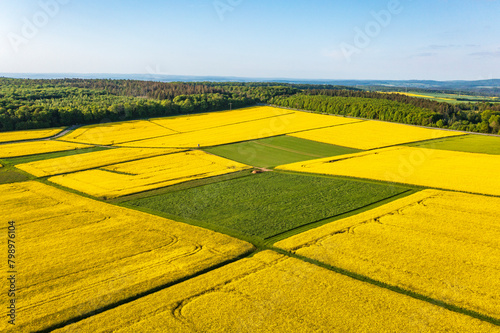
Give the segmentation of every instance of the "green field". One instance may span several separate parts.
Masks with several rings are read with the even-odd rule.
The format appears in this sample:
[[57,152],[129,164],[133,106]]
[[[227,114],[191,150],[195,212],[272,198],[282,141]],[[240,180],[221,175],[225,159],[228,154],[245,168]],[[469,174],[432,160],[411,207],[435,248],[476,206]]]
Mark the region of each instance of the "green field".
[[465,136],[459,136],[423,142],[410,144],[407,146],[415,147],[435,149],[455,151],[476,153],[495,154],[500,155],[500,137],[477,135],[467,135]]
[[22,171],[15,169],[11,167],[3,167],[1,168],[0,169],[0,185],[2,184],[6,184],[25,181],[35,178]]
[[[496,103],[500,102],[500,101],[497,97],[479,96],[467,95],[455,94],[451,94],[435,92],[422,92],[410,91],[406,93],[404,92],[397,92],[403,94],[407,94],[412,97],[424,98],[427,99],[439,102],[444,102],[453,104],[460,103],[472,103],[485,102]],[[416,95],[418,96],[411,96]]]
[[264,139],[234,144],[225,145],[206,149],[207,152],[239,162],[256,167],[269,168],[285,164],[314,159],[353,153],[360,152],[358,150],[351,148],[337,146],[288,136],[278,136]]
[[208,223],[252,236],[256,236],[265,239],[305,225],[346,213],[402,193],[408,190],[407,188],[349,180],[271,172],[251,176],[142,199],[131,201],[127,204],[170,214],[176,217]]

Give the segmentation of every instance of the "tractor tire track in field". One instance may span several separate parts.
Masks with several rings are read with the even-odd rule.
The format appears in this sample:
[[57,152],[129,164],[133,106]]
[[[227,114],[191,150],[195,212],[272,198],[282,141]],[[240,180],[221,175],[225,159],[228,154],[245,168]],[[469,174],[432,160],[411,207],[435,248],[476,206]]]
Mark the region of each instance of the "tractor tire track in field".
[[160,127],[164,128],[173,132],[177,132],[173,134],[178,134],[182,133],[182,132],[175,130],[171,128],[169,128],[149,119],[150,120],[146,120],[150,123]]
[[[152,249],[136,253],[128,256],[122,257],[114,261],[116,262],[125,260],[151,252],[170,247],[178,242],[178,237],[172,236],[169,243],[167,243],[159,247]],[[109,265],[109,262],[105,262],[100,265],[95,265],[86,269],[69,273],[64,275],[58,275],[60,276],[50,278],[50,282],[65,278],[79,274],[89,271],[95,270],[100,268],[104,268]],[[26,289],[38,286],[47,282],[43,281],[38,283],[26,286],[21,289]],[[191,252],[199,252],[195,245],[195,249]],[[83,289],[88,289],[87,287]],[[99,282],[95,284],[99,284]],[[87,285],[90,286],[92,285]]]
[[37,332],[40,333],[49,333],[53,331],[64,327],[68,325],[76,323],[96,315],[134,301],[162,290],[168,288],[212,271],[249,256],[255,251],[250,249],[250,251],[239,256],[235,257],[206,268],[189,276],[183,277],[174,281],[163,284],[143,292],[141,292],[135,295],[96,309],[90,311],[74,318],[58,323]]
[[[354,229],[358,227],[370,223],[385,224],[379,221],[383,217],[397,214],[400,215],[404,215],[403,211],[408,208],[415,206],[422,205],[424,201],[431,199],[438,195],[433,195],[428,197],[417,202],[408,204],[395,210],[378,215],[361,222],[359,222],[354,225],[347,227],[341,229],[313,240],[314,241],[307,242],[296,247],[289,249],[294,253],[301,249],[313,246],[323,243],[324,241],[337,235],[347,233],[354,234]],[[367,207],[378,204],[379,202],[376,202],[364,207],[362,207],[353,211],[345,213],[346,214],[351,213],[355,211],[361,210]],[[408,193],[413,192],[411,189],[404,193]],[[380,201],[381,202],[388,200],[384,199]],[[327,220],[332,218],[332,217],[325,219]],[[322,221],[312,222],[317,223]],[[399,194],[394,197],[401,195]]]
[[241,274],[237,276],[224,281],[208,289],[202,291],[183,300],[178,302],[173,308],[171,312],[174,317],[175,318],[185,324],[189,327],[195,327],[195,324],[182,314],[183,309],[190,303],[200,298],[209,294],[218,292],[231,293],[235,291],[229,290],[229,291],[222,289],[228,286],[233,283],[239,281],[248,277],[264,269],[273,267],[278,263],[289,259],[289,257],[285,256],[273,260],[269,262],[261,262],[252,269],[248,270]]
[[[175,133],[153,137],[143,139],[139,139],[127,141],[122,142],[117,144],[123,145],[131,143],[137,143],[143,141],[145,141],[167,137],[192,133],[209,130],[226,127],[236,125],[250,123],[262,120],[285,116],[293,114],[294,113],[288,113],[286,114],[282,114],[265,117],[256,119],[227,124],[199,129],[200,130],[188,131]],[[151,148],[149,147],[130,147],[133,148]],[[167,147],[170,148],[183,148],[181,147]]]

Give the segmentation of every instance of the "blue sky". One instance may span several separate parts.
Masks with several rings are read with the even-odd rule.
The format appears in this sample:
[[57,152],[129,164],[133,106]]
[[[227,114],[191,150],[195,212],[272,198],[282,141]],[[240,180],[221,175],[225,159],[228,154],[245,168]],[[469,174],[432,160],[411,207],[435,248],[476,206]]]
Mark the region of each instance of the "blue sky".
[[100,73],[198,75],[324,79],[423,79],[444,80],[463,79],[468,80],[500,78],[500,0],[359,0],[343,1],[329,0],[184,0],[180,1],[138,0],[0,0],[0,73]]

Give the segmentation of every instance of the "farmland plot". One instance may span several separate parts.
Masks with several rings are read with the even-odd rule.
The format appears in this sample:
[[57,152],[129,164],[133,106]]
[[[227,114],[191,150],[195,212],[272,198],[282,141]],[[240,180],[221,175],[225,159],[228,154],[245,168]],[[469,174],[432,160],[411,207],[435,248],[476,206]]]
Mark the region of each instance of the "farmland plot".
[[405,192],[408,188],[354,181],[301,175],[295,175],[270,172],[262,174],[253,175],[224,182],[203,186],[129,202],[129,204],[171,214],[183,218],[206,222],[246,234],[266,238],[312,223],[346,213]]
[[[18,252],[15,261],[17,266],[16,287],[17,318],[15,328],[4,320],[0,321],[0,332],[30,332],[43,330],[93,312],[191,275],[246,253],[254,248],[249,244],[211,231],[88,199],[35,182],[26,182],[0,186],[0,208],[5,221],[15,221],[17,231],[15,240]],[[0,294],[0,302],[5,305],[10,300],[6,292]],[[6,259],[2,265],[4,273],[8,270]]]
[[170,129],[180,133],[193,132],[206,129],[215,128],[265,119],[270,119],[275,117],[293,113],[293,111],[278,108],[268,107],[251,107],[249,108],[239,109],[231,111],[209,112],[211,113],[194,114],[174,117],[167,117],[151,119],[151,122]]
[[0,145],[0,158],[8,158],[24,156],[54,152],[67,151],[71,150],[89,148],[90,146],[88,145],[72,143],[57,141],[38,141],[30,142],[14,143],[10,144]]
[[65,128],[53,128],[51,129],[34,130],[18,131],[6,132],[0,133],[0,143],[6,142],[17,141],[39,139],[50,137],[55,135],[61,132]]
[[111,145],[131,141],[139,140],[161,136],[170,135],[176,133],[175,131],[168,129],[146,120],[140,120],[138,121],[116,122],[115,123],[92,125],[81,127],[63,137],[62,139],[68,141],[82,143],[104,145]]
[[52,177],[49,180],[55,183],[98,197],[115,198],[121,196],[142,192],[188,181],[236,172],[250,168],[248,166],[199,151],[190,151],[143,159],[80,172]]
[[137,141],[122,144],[118,146],[135,147],[166,148],[185,148],[208,147],[238,142],[253,140],[281,135],[328,126],[335,126],[360,121],[347,118],[332,116],[313,114],[302,112],[288,112],[286,113],[280,113],[276,116],[263,119],[258,119],[240,123],[230,124],[226,126],[212,127],[196,131],[183,133],[145,140]]
[[208,152],[243,163],[254,166],[267,168],[285,164],[314,159],[354,153],[360,151],[355,149],[343,147],[287,136],[278,136],[259,140],[226,145],[205,149]]
[[364,213],[317,228],[276,243],[276,246],[293,252],[363,276],[408,290],[457,307],[476,312],[500,320],[500,225],[498,218],[500,214],[500,198],[487,197],[460,193],[426,190]]
[[460,136],[441,139],[411,144],[409,146],[413,147],[445,150],[478,153],[500,155],[500,136],[472,135],[466,135],[464,136]]
[[292,134],[293,136],[305,139],[317,141],[331,144],[365,150],[390,146],[412,142],[427,140],[460,135],[464,135],[464,133],[453,131],[448,131],[433,129],[429,129],[420,127],[380,121],[364,121],[343,126],[339,126],[308,131]]
[[55,332],[144,332],[160,330],[165,332],[382,332],[499,332],[499,328],[491,324],[382,288],[341,275],[308,263],[266,250],[250,258],[241,260],[190,280],[60,329]]
[[101,151],[82,154],[38,161],[17,165],[15,167],[38,177],[51,176],[59,174],[91,169],[113,164],[162,155],[172,153],[179,150],[167,149],[134,149],[120,148],[118,149],[108,149]]
[[500,169],[500,156],[496,155],[478,154],[421,148],[399,147],[394,147],[329,158],[291,164],[278,167],[278,169],[303,172],[336,175],[371,179],[467,192],[500,196],[500,179],[497,174]]

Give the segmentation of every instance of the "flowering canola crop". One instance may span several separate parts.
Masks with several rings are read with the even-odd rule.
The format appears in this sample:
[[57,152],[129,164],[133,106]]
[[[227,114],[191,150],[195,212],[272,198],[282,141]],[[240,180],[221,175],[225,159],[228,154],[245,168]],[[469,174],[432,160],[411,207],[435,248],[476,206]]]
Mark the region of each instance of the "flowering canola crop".
[[104,145],[115,145],[139,147],[195,147],[199,145],[204,147],[262,138],[329,126],[345,124],[360,121],[347,118],[306,113],[271,107],[252,107],[238,110],[174,117],[156,118],[149,121],[131,121],[107,124],[92,125],[79,128],[65,136],[64,140],[74,142]]
[[113,165],[101,168],[52,177],[49,181],[98,197],[113,198],[126,195],[163,187],[192,180],[210,177],[235,172],[251,168],[245,165],[199,151],[191,151],[161,156]]
[[231,143],[253,140],[287,134],[302,131],[329,126],[335,126],[359,121],[347,118],[307,113],[305,112],[291,112],[283,113],[283,110],[279,109],[278,113],[272,108],[267,107],[270,117],[263,119],[259,119],[216,127],[212,127],[195,131],[177,134],[158,138],[131,142],[119,146],[138,147],[172,147],[176,148],[207,147]]
[[481,154],[419,148],[401,147],[394,147],[340,156],[290,164],[278,167],[283,170],[335,175],[372,179],[460,191],[493,195],[500,195],[500,179],[497,174],[500,169],[500,155]]
[[[27,182],[0,186],[0,208],[5,221],[15,221],[17,230],[15,241],[18,250],[16,284],[16,326],[9,325],[6,318],[0,321],[0,332],[29,332],[40,331],[78,317],[90,314],[94,311],[160,287],[241,255],[253,249],[250,244],[215,232],[85,198],[36,182]],[[7,292],[1,292],[0,303],[6,305],[10,300]],[[1,270],[5,273],[9,270],[5,259]]]
[[63,137],[64,140],[68,141],[92,144],[106,145],[110,145],[149,138],[174,134],[176,132],[146,120],[142,120],[138,121],[134,121],[120,122],[105,124],[92,125],[81,127]]
[[461,132],[430,129],[414,126],[378,121],[363,121],[342,126],[338,126],[314,130],[292,134],[292,136],[300,138],[332,144],[366,150],[406,143],[460,135],[465,134]]
[[392,285],[465,309],[495,318],[500,320],[500,223],[498,219],[500,215],[500,198],[480,196],[460,193],[426,190],[383,206],[303,233],[279,242],[274,245],[306,257]]
[[232,111],[211,112],[209,113],[196,114],[174,117],[167,117],[151,119],[152,122],[180,133],[192,132],[207,129],[242,123],[258,120],[271,118],[282,115],[291,114],[294,112],[292,111],[278,108],[268,107],[251,107],[249,108],[239,109]]
[[88,148],[92,146],[81,144],[72,143],[57,141],[48,140],[46,141],[28,142],[16,143],[0,145],[0,158],[8,158],[15,157],[26,156],[45,153],[65,151],[77,149]]
[[25,140],[40,139],[50,137],[55,135],[61,132],[64,128],[52,128],[50,129],[36,130],[16,131],[0,133],[0,143],[4,142],[19,141]]
[[265,251],[208,273],[65,327],[55,332],[143,332],[160,330],[164,332],[424,332],[499,332],[499,328],[491,324],[382,288],[344,276],[308,263],[269,251]]
[[176,152],[177,150],[160,149],[120,148],[118,149],[110,149],[89,153],[68,156],[16,165],[17,168],[39,177],[50,176],[59,174],[91,169],[113,164],[150,157]]

